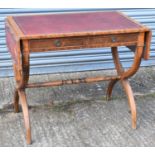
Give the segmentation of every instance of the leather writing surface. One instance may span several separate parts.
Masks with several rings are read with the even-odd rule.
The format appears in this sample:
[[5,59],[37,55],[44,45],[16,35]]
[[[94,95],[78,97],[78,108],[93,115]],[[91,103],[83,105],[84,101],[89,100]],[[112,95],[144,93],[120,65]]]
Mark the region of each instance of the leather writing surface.
[[140,28],[141,26],[133,22],[127,18],[117,12],[93,12],[89,13],[84,13],[58,14],[38,15],[19,16],[15,16],[13,17],[15,21],[25,35],[40,35],[45,34],[43,35],[50,34],[61,34],[66,33],[87,32],[92,32],[101,31],[116,30],[129,29],[133,29]]

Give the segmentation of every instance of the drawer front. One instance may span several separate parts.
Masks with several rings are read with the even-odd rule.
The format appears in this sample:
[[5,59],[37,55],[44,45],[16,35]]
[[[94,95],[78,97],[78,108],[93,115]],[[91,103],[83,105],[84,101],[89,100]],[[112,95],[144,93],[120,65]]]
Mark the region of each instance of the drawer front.
[[48,39],[42,39],[30,40],[29,44],[30,50],[31,51],[35,51],[33,52],[40,51],[55,50],[71,49],[73,48],[73,49],[77,47],[78,48],[84,48],[86,41],[83,37],[76,37],[78,38],[73,37],[71,38],[64,38]]
[[132,45],[136,44],[138,39],[138,33],[131,33],[133,34],[128,34],[110,35],[104,35],[92,36],[76,37],[60,38],[42,39],[34,39],[29,41],[29,43],[30,51],[35,52],[53,50],[59,50],[85,48],[105,47],[119,46]]
[[132,34],[128,34],[116,35],[100,36],[96,37],[94,36],[89,39],[89,44],[92,45],[90,44],[95,45],[95,44],[98,45],[108,46],[121,45],[126,45],[132,43],[137,43],[138,39],[138,34],[136,33]]

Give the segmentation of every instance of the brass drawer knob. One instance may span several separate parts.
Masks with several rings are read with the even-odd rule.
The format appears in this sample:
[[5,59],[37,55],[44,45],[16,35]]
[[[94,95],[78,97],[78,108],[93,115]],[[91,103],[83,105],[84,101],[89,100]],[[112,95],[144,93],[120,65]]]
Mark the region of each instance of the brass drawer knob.
[[61,45],[61,41],[58,39],[57,38],[54,42],[54,44],[56,47],[60,47]]
[[112,36],[111,39],[113,43],[117,41],[116,37],[114,36]]

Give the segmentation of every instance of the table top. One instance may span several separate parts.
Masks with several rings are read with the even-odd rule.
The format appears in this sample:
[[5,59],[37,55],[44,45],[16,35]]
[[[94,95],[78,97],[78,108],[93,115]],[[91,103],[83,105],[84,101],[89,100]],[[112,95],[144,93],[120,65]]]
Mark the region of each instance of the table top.
[[118,12],[114,11],[112,12],[97,12],[77,13],[73,13],[53,14],[29,15],[17,16],[13,16],[12,18],[15,22],[18,27],[25,37],[26,36],[42,36],[49,35],[49,34],[54,36],[57,35],[61,35],[82,34],[94,34],[102,32],[120,31],[124,32],[128,30],[133,31],[131,30],[135,30],[137,31],[140,29],[144,28],[144,26],[137,23],[128,17],[125,16]]
[[[14,45],[20,45],[21,41],[28,40],[35,45],[40,46],[39,42],[32,42],[35,41],[40,41],[41,45],[45,47],[49,45],[51,49],[51,40],[45,38],[62,39],[64,37],[70,40],[62,40],[72,48],[71,44],[79,43],[79,45],[83,45],[83,42],[77,42],[78,37],[87,38],[87,42],[90,42],[89,38],[93,38],[90,40],[95,43],[93,47],[99,47],[95,45],[100,42],[99,39],[96,41],[97,37],[102,37],[108,34],[107,39],[108,42],[110,37],[110,43],[112,43],[112,36],[117,36],[119,40],[120,45],[118,44],[119,47],[124,40],[121,40],[124,36],[130,38],[132,34],[144,34],[144,41],[145,45],[144,50],[144,56],[143,54],[144,59],[148,59],[150,50],[151,36],[152,33],[150,29],[125,15],[120,12],[115,11],[111,12],[104,12],[101,11],[97,12],[90,12],[74,13],[52,14],[46,14],[14,16],[8,16],[5,23],[6,35],[7,36],[8,44],[12,44],[10,42],[14,40]],[[60,40],[56,40],[52,45],[56,45],[56,41]],[[9,45],[13,47],[15,46]],[[102,45],[103,48],[103,44]]]

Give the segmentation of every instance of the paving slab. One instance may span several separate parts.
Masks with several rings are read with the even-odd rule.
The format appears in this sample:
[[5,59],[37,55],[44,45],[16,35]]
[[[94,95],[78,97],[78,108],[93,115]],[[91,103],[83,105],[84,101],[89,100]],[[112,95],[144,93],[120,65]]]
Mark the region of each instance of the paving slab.
[[[141,68],[137,74],[130,79],[131,84],[133,88],[137,106],[138,117],[137,128],[135,131],[131,127],[131,120],[130,113],[126,97],[122,89],[120,84],[117,84],[113,92],[113,96],[112,100],[108,101],[105,100],[106,89],[108,82],[101,82],[90,84],[69,85],[51,88],[28,89],[27,92],[28,102],[30,106],[30,110],[32,133],[32,145],[26,145],[25,136],[25,132],[22,112],[18,113],[13,112],[12,103],[14,84],[13,78],[4,78],[0,79],[0,134],[0,146],[68,146],[77,146],[81,147],[86,146],[90,146],[94,147],[99,146],[155,146],[155,71],[155,67],[150,67],[148,68]],[[39,75],[31,77],[30,82],[35,81],[63,79],[72,78],[110,74],[116,74],[113,70],[109,71],[104,71],[79,73],[48,75]]]

